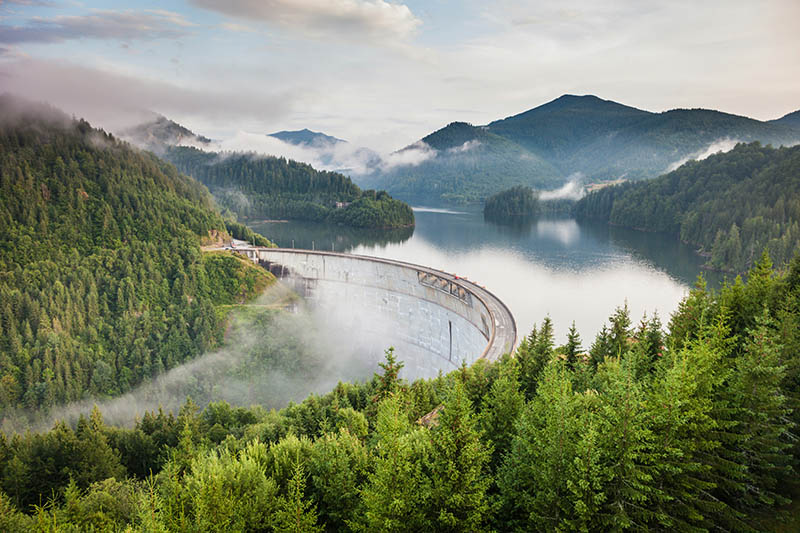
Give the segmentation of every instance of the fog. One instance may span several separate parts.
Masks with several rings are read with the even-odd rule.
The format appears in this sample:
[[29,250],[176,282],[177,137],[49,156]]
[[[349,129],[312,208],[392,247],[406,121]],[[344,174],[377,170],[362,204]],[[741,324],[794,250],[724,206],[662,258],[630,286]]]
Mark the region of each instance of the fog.
[[1,428],[5,433],[48,430],[58,419],[74,424],[81,415],[88,415],[96,404],[108,424],[131,427],[145,412],[160,408],[176,413],[189,396],[201,408],[212,401],[222,400],[235,405],[262,405],[268,408],[282,408],[292,401],[299,402],[312,393],[324,393],[332,390],[339,381],[364,381],[372,377],[391,342],[403,334],[396,323],[382,318],[357,301],[334,302],[323,293],[315,294],[313,307],[302,302],[292,312],[277,310],[276,302],[287,292],[287,284],[279,282],[259,298],[235,314],[224,346],[174,368],[125,394],[115,398],[90,398],[52,409],[48,412],[6,413]]
[[543,191],[539,193],[539,199],[544,201],[553,200],[571,200],[576,201],[581,199],[585,193],[583,186],[583,175],[580,173],[574,173],[567,178],[567,182],[561,187],[557,189],[549,191]]
[[691,154],[669,165],[666,171],[669,172],[675,170],[690,160],[703,160],[714,154],[727,152],[731,150],[740,142],[739,140],[726,137],[717,140],[713,142],[705,148]]

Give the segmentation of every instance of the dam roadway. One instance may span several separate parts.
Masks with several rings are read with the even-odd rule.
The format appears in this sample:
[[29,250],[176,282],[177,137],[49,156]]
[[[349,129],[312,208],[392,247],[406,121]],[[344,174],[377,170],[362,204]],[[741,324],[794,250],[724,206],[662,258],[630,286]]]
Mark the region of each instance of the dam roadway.
[[463,277],[424,266],[389,259],[334,252],[243,246],[218,248],[242,254],[282,278],[294,278],[308,299],[330,309],[332,314],[344,314],[341,305],[361,306],[366,309],[364,318],[357,322],[357,327],[370,327],[363,322],[384,321],[390,325],[383,334],[382,342],[396,346],[418,371],[414,377],[433,377],[439,370],[450,371],[464,363],[471,364],[478,359],[494,361],[516,349],[517,329],[513,315],[504,303],[485,288]]

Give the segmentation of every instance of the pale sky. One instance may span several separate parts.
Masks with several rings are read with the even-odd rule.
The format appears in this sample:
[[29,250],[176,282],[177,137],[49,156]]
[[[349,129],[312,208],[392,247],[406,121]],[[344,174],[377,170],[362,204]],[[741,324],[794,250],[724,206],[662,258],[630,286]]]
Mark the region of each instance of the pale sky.
[[159,112],[201,134],[222,140],[243,132],[265,133],[306,127],[385,152],[398,149],[457,119],[481,125],[526,110],[566,94],[590,94],[656,112],[685,106],[711,108],[766,120],[800,109],[800,0],[628,0],[493,1],[489,0],[186,0],[142,1],[0,0],[0,90],[51,102],[65,110],[112,130],[136,119],[144,109]]

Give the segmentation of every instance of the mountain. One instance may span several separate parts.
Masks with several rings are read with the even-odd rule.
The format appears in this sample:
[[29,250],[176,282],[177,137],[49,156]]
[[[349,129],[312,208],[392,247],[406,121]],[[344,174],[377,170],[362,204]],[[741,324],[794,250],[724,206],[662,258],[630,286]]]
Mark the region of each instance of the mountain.
[[491,132],[512,140],[529,150],[551,160],[560,160],[568,157],[577,150],[594,141],[626,127],[651,114],[650,113],[590,95],[584,96],[564,95],[556,100],[516,115],[490,123],[487,127]]
[[775,148],[754,143],[738,145],[729,152],[713,155],[701,161],[691,161],[672,172],[654,179],[604,188],[589,194],[578,202],[575,209],[577,217],[597,219],[616,225],[649,231],[669,233],[694,246],[709,257],[708,266],[719,270],[743,272],[752,267],[766,248],[776,265],[786,265],[800,250],[800,146]]
[[293,219],[332,223],[355,227],[385,228],[414,226],[414,214],[408,205],[393,198],[383,191],[363,191],[348,177],[336,172],[320,171],[307,164],[281,158],[245,153],[227,153],[223,155],[190,147],[170,147],[164,156],[182,171],[206,185],[220,204],[243,218]]
[[306,129],[291,131],[282,131],[269,134],[269,136],[274,137],[293,145],[333,145],[341,143],[347,143],[347,141],[319,132],[316,132]]
[[564,95],[552,101],[519,114],[479,126],[456,122],[423,138],[420,142],[403,150],[429,148],[429,156],[421,163],[395,167],[367,178],[369,183],[375,183],[402,198],[427,198],[429,202],[478,201],[517,184],[540,189],[562,185],[570,176],[577,175],[585,182],[621,179],[633,180],[658,176],[675,168],[691,159],[703,158],[713,153],[730,149],[738,143],[758,141],[764,144],[790,145],[800,142],[800,116],[794,113],[776,121],[767,122],[707,109],[677,109],[659,113],[650,112],[593,96]]
[[183,144],[200,145],[207,145],[211,144],[211,139],[197,134],[183,126],[161,115],[156,115],[153,119],[120,132],[120,137],[142,148],[158,153],[163,153],[166,147]]
[[792,128],[800,130],[800,110],[793,112],[788,114],[779,119],[774,120],[769,122],[773,123],[788,126]]
[[5,95],[0,100],[0,338],[0,419],[20,408],[34,409],[86,398],[118,395],[220,343],[229,306],[263,289],[270,277],[245,260],[229,254],[201,254],[201,244],[230,239],[228,224],[214,207],[208,191],[196,181],[178,173],[172,165],[54,109]]
[[655,114],[592,96],[565,95],[553,101],[518,115],[489,124],[489,130],[507,138],[544,157],[565,174],[582,173],[587,180],[615,179],[623,176],[629,179],[652,177],[661,174],[710,149],[716,144],[729,148],[737,142],[759,141],[765,144],[784,145],[800,141],[800,132],[785,124],[763,122],[748,118],[706,109],[677,109]]
[[449,202],[457,203],[476,202],[497,191],[520,183],[538,188],[547,188],[560,184],[560,173],[550,163],[516,143],[493,133],[484,127],[478,127],[462,122],[454,122],[392,155],[394,159],[406,162],[365,179],[365,185],[384,188],[401,198],[430,203]]

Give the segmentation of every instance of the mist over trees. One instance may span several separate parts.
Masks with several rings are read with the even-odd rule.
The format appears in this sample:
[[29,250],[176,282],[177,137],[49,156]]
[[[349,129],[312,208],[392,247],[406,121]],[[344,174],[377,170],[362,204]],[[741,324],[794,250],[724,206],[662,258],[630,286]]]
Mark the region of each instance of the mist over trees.
[[319,171],[307,164],[281,158],[251,154],[205,152],[191,147],[169,147],[164,157],[173,163],[183,172],[192,176],[207,186],[220,204],[245,219],[292,219],[331,223],[364,228],[390,228],[414,225],[413,212],[407,204],[394,199],[384,191],[362,190],[347,177],[335,172]]
[[671,173],[650,181],[624,184],[605,188],[590,194],[578,202],[575,210],[576,216],[643,230],[669,233],[696,247],[705,255],[711,268],[734,272],[744,272],[752,266],[766,248],[776,264],[785,266],[800,250],[800,147],[778,148],[752,143],[738,145],[730,152],[714,155],[702,161],[691,161]]
[[765,255],[750,273],[747,284],[738,279],[717,292],[707,290],[701,280],[664,327],[657,315],[634,321],[625,306],[618,307],[592,343],[581,339],[573,323],[565,345],[556,346],[549,317],[525,336],[515,354],[492,364],[481,361],[437,378],[409,383],[397,378],[401,362],[391,350],[375,378],[363,383],[339,383],[331,392],[276,411],[214,403],[201,410],[189,400],[177,415],[148,411],[130,430],[106,425],[97,410],[71,427],[58,423],[51,431],[0,438],[0,526],[5,531],[22,531],[52,522],[65,530],[218,531],[306,531],[565,531],[651,530],[660,531],[761,531],[796,525],[796,517],[783,508],[796,494],[797,438],[800,329],[800,259],[778,275]]
[[223,242],[228,228],[241,235],[251,235],[245,227],[222,218],[205,188],[152,155],[135,150],[102,131],[46,107],[32,105],[4,95],[0,100],[0,231],[0,409],[7,415],[13,408],[44,408],[89,396],[114,396],[221,343],[226,316],[220,306],[239,302],[260,292],[273,278],[238,257],[221,254],[200,254],[201,243]]
[[[564,184],[565,177],[579,173],[587,183],[623,178],[632,181],[659,176],[685,161],[699,157],[720,143],[753,142],[788,146],[800,142],[800,131],[795,113],[778,120],[765,122],[708,109],[676,109],[660,113],[653,113],[589,95],[563,95],[557,99],[521,113],[481,126],[456,121],[420,140],[428,149],[427,157],[408,165],[399,166],[362,179],[371,186],[383,188],[402,199],[425,199],[429,203],[478,203],[501,191],[517,185],[528,186],[538,190],[554,189]],[[411,145],[396,154],[414,149],[418,145]]]

